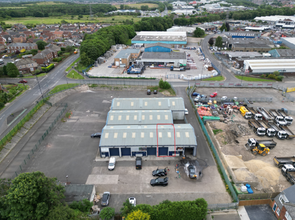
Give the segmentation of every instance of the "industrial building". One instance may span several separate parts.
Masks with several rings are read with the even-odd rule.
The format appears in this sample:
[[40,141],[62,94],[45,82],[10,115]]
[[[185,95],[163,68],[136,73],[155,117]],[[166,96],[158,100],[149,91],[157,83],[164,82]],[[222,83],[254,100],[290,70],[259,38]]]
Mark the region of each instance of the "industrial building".
[[295,49],[274,49],[270,51],[267,53],[271,54],[272,57],[295,57]]
[[122,65],[127,66],[131,65],[131,62],[135,60],[134,59],[138,58],[140,54],[140,49],[123,49],[115,56],[114,61],[114,62],[116,66],[120,66]]
[[295,49],[295,38],[291,37],[282,37],[281,40],[283,44],[291,49]]
[[179,124],[175,125],[135,125],[105,126],[102,131],[102,134],[99,145],[100,153],[100,157],[119,156],[174,156],[185,155],[188,151],[192,151],[194,156],[196,155],[197,143],[193,127],[189,124]]
[[235,38],[231,38],[233,39],[229,39],[228,46],[232,51],[249,52],[261,52],[259,53],[267,52],[273,48],[274,46],[273,42],[269,40],[265,39],[258,39],[240,38],[242,39]]
[[123,110],[117,111],[111,110],[113,111],[109,111],[107,116],[106,125],[150,125],[161,124],[166,123],[173,124],[173,118],[172,111],[170,110]]
[[256,74],[273,73],[274,71],[278,71],[282,73],[295,73],[295,59],[261,59],[259,60],[244,60],[244,66],[245,72],[250,72],[248,73]]
[[172,49],[171,45],[167,44],[160,43],[156,43],[154,44],[145,44],[145,47],[144,52],[170,52],[172,51],[171,47]]
[[161,65],[165,65],[170,64],[174,66],[178,66],[181,64],[187,64],[186,53],[184,52],[144,52],[142,55],[140,60],[137,60],[137,63],[141,63],[149,66],[153,64],[156,66]]
[[183,99],[180,97],[175,97],[171,98],[113,98],[111,106],[111,110],[172,110],[173,120],[184,120],[185,114],[184,115],[184,110],[185,108]]
[[131,41],[131,43],[136,44],[142,44],[140,45],[149,44],[160,43],[169,44],[173,47],[174,46],[185,46],[187,43],[187,37],[186,32],[168,32],[146,31],[140,31]]
[[262,57],[262,54],[261,54],[257,52],[226,52],[226,53],[228,57],[229,58],[235,60],[233,59],[239,58],[243,58],[248,57],[246,58]]
[[254,38],[259,35],[258,34],[257,32],[247,31],[241,31],[237,32],[225,32],[223,33],[229,37],[234,38]]

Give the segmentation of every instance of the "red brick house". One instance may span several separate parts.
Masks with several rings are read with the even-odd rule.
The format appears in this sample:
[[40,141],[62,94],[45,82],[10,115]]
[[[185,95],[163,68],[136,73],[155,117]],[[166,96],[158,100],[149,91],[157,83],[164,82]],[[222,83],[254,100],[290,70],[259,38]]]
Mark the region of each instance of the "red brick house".
[[30,31],[24,31],[24,33],[26,36],[27,37],[31,36],[34,37],[34,35],[35,37],[34,32]]
[[64,31],[62,37],[65,38],[71,38],[72,35],[71,32],[68,31]]
[[49,64],[52,60],[53,58],[57,57],[57,51],[55,51],[51,49],[46,49],[33,56],[32,59],[33,60],[39,64],[40,65],[45,64]]
[[8,45],[7,48],[7,52],[10,53],[16,52],[17,50],[19,51],[23,49],[29,50],[34,49],[38,49],[38,48],[37,44],[33,43],[12,43]]
[[63,36],[63,31],[55,31],[54,34],[55,38],[62,38]]
[[33,61],[32,59],[26,58],[25,59],[21,59],[15,63],[16,66],[20,72],[20,73],[24,74],[27,73],[31,73],[35,71],[36,70],[38,66],[37,62]]
[[272,210],[277,218],[277,219],[284,220],[295,220],[295,185],[292,186],[284,190],[278,195],[275,198],[272,204]]
[[1,36],[0,37],[0,43],[1,45],[5,45],[6,43],[6,39]]
[[15,35],[11,38],[13,38],[13,42],[16,43],[26,43],[26,36],[23,34],[19,34],[21,35]]

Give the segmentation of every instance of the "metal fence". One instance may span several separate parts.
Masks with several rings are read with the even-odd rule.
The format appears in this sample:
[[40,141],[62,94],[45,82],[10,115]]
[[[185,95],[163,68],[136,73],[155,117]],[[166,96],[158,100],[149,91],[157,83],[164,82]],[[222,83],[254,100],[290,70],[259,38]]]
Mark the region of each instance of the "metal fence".
[[229,61],[222,58],[222,57],[217,54],[221,54],[219,53],[215,53],[213,54],[217,57],[216,58],[220,60],[223,65],[224,65],[229,69],[235,74],[240,75],[245,75],[245,73],[240,70],[238,70],[234,68],[233,67],[231,62],[227,62]]
[[202,120],[200,117],[194,104],[194,102],[191,96],[191,95],[195,89],[195,87],[191,87],[193,88],[187,90],[188,93],[186,94],[189,96],[191,103],[194,107],[195,109],[195,113],[197,116],[199,122],[204,133],[206,138],[207,138],[209,145],[213,153],[215,159],[221,172],[222,177],[224,180],[226,184],[226,188],[229,189],[230,192],[235,202],[238,202],[239,200],[237,195],[229,179],[223,166],[220,158],[210,137]]
[[65,104],[60,104],[59,107],[63,107],[61,111],[54,121],[52,123],[40,138],[33,148],[26,157],[22,163],[15,172],[15,176],[13,177],[17,177],[21,172],[22,174],[23,170],[33,156],[34,154],[38,149],[41,145],[42,142],[50,132],[53,128],[56,123],[60,118],[68,106],[66,102]]
[[155,86],[159,85],[159,81],[157,80],[129,80],[121,79],[119,80],[79,80],[79,83],[82,84],[88,84],[105,85],[122,85],[139,86]]
[[208,205],[207,209],[213,211],[227,210],[230,209],[237,209],[239,204],[239,202],[235,202],[235,203],[218,204],[208,204]]

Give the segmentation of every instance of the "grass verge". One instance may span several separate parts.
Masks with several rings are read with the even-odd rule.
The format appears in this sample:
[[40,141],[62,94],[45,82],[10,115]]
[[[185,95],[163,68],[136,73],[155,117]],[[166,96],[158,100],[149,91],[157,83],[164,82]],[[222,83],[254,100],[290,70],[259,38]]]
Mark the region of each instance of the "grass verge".
[[84,79],[84,77],[82,76],[74,70],[71,70],[67,75],[68,78],[77,79]]
[[[168,95],[170,94],[170,96],[176,96],[176,94],[174,90],[173,91],[172,87],[168,89],[162,89],[158,87],[160,86],[150,86],[146,88],[149,89],[150,89],[153,94],[154,89],[155,90],[157,90],[159,92],[163,93],[164,95]],[[167,94],[168,92],[169,94]]]
[[255,82],[253,81],[258,81],[262,82],[260,81],[264,82],[262,81],[267,82],[275,82],[275,80],[274,80],[259,78],[244,76],[238,76],[236,75],[235,77],[241,80],[246,81]]
[[117,79],[138,79],[143,80],[141,79],[148,80],[154,80],[157,78],[152,78],[138,77],[114,77],[100,76],[95,77],[97,76],[89,76],[89,78],[102,78]]
[[68,71],[72,68],[71,67],[75,65],[76,62],[77,64],[78,60],[79,62],[81,58],[80,57],[78,58],[65,70]]
[[37,77],[35,76],[40,77],[46,76],[46,73],[41,73],[41,74],[34,76],[30,75],[32,76],[24,76],[23,78],[27,79],[31,78],[35,78]]
[[225,78],[221,75],[219,76],[212,77],[210,78],[202,79],[202,81],[223,81]]
[[52,94],[68,89],[72,88],[80,84],[76,83],[72,83],[70,84],[64,84],[56,86],[50,91],[50,94]]

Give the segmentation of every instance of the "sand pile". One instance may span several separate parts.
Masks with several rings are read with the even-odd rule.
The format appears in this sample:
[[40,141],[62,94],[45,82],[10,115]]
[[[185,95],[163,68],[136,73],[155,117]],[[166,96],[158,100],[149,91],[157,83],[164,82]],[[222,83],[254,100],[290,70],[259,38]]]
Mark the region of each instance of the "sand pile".
[[240,168],[234,171],[235,176],[238,181],[253,183],[254,182],[258,182],[258,178],[251,172],[248,169],[244,168]]
[[280,174],[279,169],[276,168],[267,163],[257,160],[251,160],[244,163],[246,165],[250,172],[252,172],[259,180],[263,188],[268,188],[276,186],[279,182],[279,178]]
[[247,168],[244,163],[244,161],[237,156],[229,155],[224,155],[225,158],[228,165],[231,169],[246,168]]

